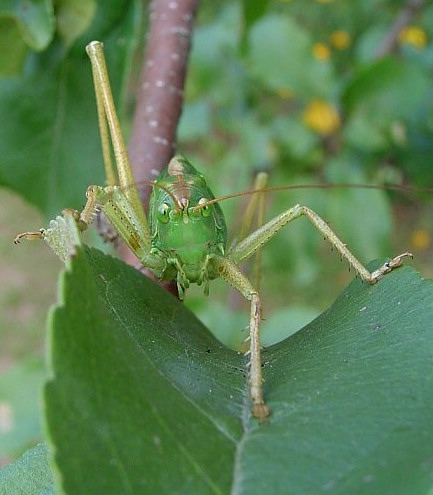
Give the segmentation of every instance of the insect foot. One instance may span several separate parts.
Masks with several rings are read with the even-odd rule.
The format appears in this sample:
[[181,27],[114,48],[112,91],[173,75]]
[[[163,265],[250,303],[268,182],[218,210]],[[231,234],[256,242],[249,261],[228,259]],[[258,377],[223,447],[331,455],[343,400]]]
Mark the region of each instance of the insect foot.
[[371,274],[370,283],[373,284],[379,280],[385,275],[403,264],[403,259],[406,257],[414,258],[411,252],[405,252],[395,257],[383,265],[378,269]]
[[21,243],[22,240],[39,240],[44,239],[45,235],[45,229],[40,229],[39,231],[35,232],[27,232],[21,233],[16,235],[13,241],[16,245]]
[[56,219],[50,221],[50,226],[46,229],[41,229],[35,232],[27,232],[19,234],[14,238],[14,243],[18,244],[23,240],[44,240],[51,248],[58,257],[64,262],[74,255],[77,246],[81,245],[81,240],[79,234],[83,227],[77,219],[80,215],[74,210],[68,209],[63,211],[63,216],[57,216]]

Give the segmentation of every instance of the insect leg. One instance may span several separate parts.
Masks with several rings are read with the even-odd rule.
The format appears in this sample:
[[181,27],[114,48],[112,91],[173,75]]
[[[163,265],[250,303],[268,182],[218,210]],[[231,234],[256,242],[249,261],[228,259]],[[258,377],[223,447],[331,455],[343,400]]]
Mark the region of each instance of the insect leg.
[[87,45],[86,50],[89,56],[91,62],[98,110],[98,116],[100,123],[102,145],[104,153],[104,159],[106,166],[107,179],[109,183],[116,180],[113,176],[112,168],[108,161],[109,150],[107,130],[107,122],[109,128],[112,141],[120,186],[130,205],[130,209],[134,209],[134,214],[138,217],[147,238],[146,243],[150,246],[150,232],[148,228],[148,222],[141,205],[137,189],[134,183],[132,172],[115,107],[108,76],[102,43],[94,41]]
[[251,303],[250,310],[250,348],[249,352],[250,356],[250,370],[249,374],[250,388],[250,396],[253,405],[252,410],[253,415],[261,421],[265,420],[269,414],[269,409],[265,403],[263,397],[263,391],[261,367],[260,323],[261,307],[260,296],[246,276],[240,270],[235,263],[224,257],[217,256],[210,261],[218,271],[220,277],[237,289]]
[[275,217],[257,230],[241,241],[235,247],[228,255],[231,260],[237,263],[252,256],[255,252],[271,239],[280,229],[292,221],[302,216],[306,216],[316,228],[350,264],[362,279],[372,284],[376,282],[386,274],[402,264],[405,257],[412,257],[411,253],[406,252],[395,257],[373,272],[369,272],[364,266],[351,252],[324,220],[312,210],[305,206],[297,205]]
[[[20,233],[16,235],[14,239],[14,244],[19,244],[23,240],[47,240],[47,233],[52,229],[50,228],[46,229],[42,228],[37,231]],[[81,221],[79,212],[73,209],[64,209],[61,216],[66,219],[68,217],[74,221],[79,232],[81,232],[87,228],[87,223]],[[57,217],[56,220],[57,222],[61,217]],[[53,250],[57,252],[57,248]]]
[[23,239],[26,240],[39,240],[44,239],[45,231],[45,229],[40,229],[39,231],[27,232],[20,233],[15,236],[14,241],[13,239],[14,244],[20,244],[20,243]]

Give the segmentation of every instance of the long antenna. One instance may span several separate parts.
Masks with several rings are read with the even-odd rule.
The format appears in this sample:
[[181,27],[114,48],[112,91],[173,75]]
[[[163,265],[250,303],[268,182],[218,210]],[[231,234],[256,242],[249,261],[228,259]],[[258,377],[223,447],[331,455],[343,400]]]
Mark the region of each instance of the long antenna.
[[347,183],[335,183],[329,184],[326,183],[322,184],[305,184],[281,186],[276,186],[260,189],[251,190],[225,195],[206,201],[206,202],[196,206],[195,209],[198,210],[209,205],[230,199],[258,193],[265,193],[286,190],[309,189],[359,189],[382,190],[402,191],[424,193],[433,193],[433,187],[421,187],[406,185],[371,185]]

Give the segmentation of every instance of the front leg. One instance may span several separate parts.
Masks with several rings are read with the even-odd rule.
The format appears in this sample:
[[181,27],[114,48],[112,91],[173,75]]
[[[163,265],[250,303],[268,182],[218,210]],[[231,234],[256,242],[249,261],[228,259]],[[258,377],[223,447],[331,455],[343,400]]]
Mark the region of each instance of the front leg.
[[290,222],[302,216],[306,216],[316,228],[334,247],[339,252],[343,258],[347,260],[361,278],[371,284],[375,283],[386,274],[402,264],[404,257],[412,257],[412,254],[408,252],[400,254],[389,261],[373,272],[369,272],[364,266],[349,250],[324,220],[312,210],[305,206],[297,205],[277,216],[241,241],[233,248],[229,254],[229,258],[236,263],[243,261],[251,256],[274,236],[279,230]]
[[250,357],[249,368],[249,378],[250,396],[252,403],[252,414],[261,422],[265,420],[269,415],[269,407],[264,403],[261,367],[260,321],[261,315],[261,303],[259,295],[248,279],[240,270],[235,263],[224,257],[216,256],[211,261],[219,276],[235,288],[251,303],[250,310],[250,321],[249,325],[250,333],[249,337],[250,343],[250,348],[248,352]]

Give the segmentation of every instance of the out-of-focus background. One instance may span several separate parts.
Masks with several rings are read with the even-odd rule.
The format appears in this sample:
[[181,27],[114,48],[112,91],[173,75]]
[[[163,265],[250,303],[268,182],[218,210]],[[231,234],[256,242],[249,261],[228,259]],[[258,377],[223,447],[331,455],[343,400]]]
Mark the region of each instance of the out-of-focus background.
[[[179,131],[179,148],[206,176],[216,196],[249,189],[258,170],[269,171],[271,185],[347,183],[433,187],[433,85],[433,6],[431,2],[378,0],[265,1],[257,2],[227,0],[218,2],[201,2],[187,78],[186,99]],[[90,65],[83,49],[90,39],[103,39],[116,101],[127,136],[141,59],[139,54],[147,20],[146,6],[130,0],[83,0],[78,6],[65,2],[19,2],[0,8],[0,316],[0,466],[38,440],[40,433],[38,397],[45,372],[43,356],[47,311],[58,299],[57,278],[62,265],[42,241],[14,246],[12,240],[17,232],[39,229],[65,207],[82,207],[87,185],[104,183]],[[411,264],[429,278],[433,272],[432,192],[343,189],[291,190],[268,194],[268,218],[298,203],[309,205],[329,222],[363,263],[410,250],[416,256]],[[354,276],[306,220],[298,220],[264,248],[262,286],[264,305],[263,340],[268,345],[282,338],[279,322],[293,321],[293,332],[325,310]],[[243,339],[248,310],[241,298],[217,281],[211,285],[210,299],[203,298],[201,288],[192,290],[187,302],[212,331],[233,347]],[[222,202],[230,232],[235,232],[245,208],[244,198]]]

